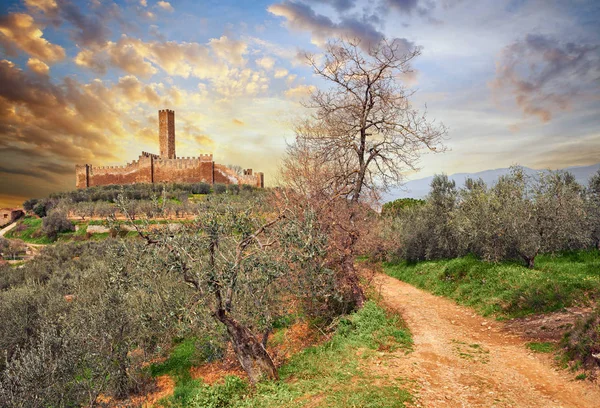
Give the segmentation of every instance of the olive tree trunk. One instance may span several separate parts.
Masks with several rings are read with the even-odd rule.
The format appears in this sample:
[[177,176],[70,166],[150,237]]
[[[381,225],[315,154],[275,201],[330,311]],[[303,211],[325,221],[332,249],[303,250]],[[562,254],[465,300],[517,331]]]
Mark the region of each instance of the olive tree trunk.
[[278,379],[277,369],[262,343],[258,341],[249,329],[245,327],[232,317],[224,310],[220,310],[214,314],[216,319],[225,325],[233,346],[236,356],[242,367],[248,375],[251,383],[255,384],[263,378],[274,379]]

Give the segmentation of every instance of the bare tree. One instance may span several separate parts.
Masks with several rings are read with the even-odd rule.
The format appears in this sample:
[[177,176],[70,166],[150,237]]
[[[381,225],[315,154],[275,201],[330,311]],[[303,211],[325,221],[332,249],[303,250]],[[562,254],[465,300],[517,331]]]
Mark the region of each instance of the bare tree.
[[444,125],[436,125],[428,120],[425,114],[413,108],[409,100],[413,93],[406,90],[401,81],[402,76],[412,73],[410,62],[422,53],[419,48],[407,49],[404,42],[397,40],[389,41],[384,39],[363,53],[359,40],[332,40],[326,46],[323,60],[318,56],[308,54],[307,59],[317,76],[326,81],[332,87],[314,92],[306,105],[315,110],[312,120],[301,125],[296,136],[310,148],[321,163],[334,163],[338,165],[336,182],[344,181],[348,190],[347,195],[354,203],[358,202],[366,191],[373,192],[400,183],[404,171],[414,169],[422,150],[437,151],[443,150],[441,143],[446,131]]

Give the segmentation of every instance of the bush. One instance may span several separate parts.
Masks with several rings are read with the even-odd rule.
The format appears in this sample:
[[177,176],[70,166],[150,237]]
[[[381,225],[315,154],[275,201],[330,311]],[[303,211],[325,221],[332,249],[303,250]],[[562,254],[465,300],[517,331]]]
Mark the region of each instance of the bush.
[[211,189],[210,184],[204,183],[197,183],[192,185],[192,194],[210,194]]
[[33,211],[38,217],[42,218],[46,216],[47,215],[47,211],[45,203],[40,202],[40,203],[35,204],[34,208],[33,206]]
[[240,193],[240,189],[239,185],[235,184],[229,184],[228,186],[227,184],[227,189],[228,193],[235,195],[239,194]]
[[571,331],[566,334],[561,343],[567,357],[571,360],[585,368],[589,369],[596,368],[600,365],[600,306],[592,315],[587,318],[579,320]]
[[38,202],[38,199],[32,198],[33,199],[26,200],[23,204],[23,206],[24,210],[29,212],[33,210],[35,206]]
[[57,238],[59,233],[66,232],[71,232],[76,230],[72,222],[67,218],[66,213],[59,211],[54,211],[47,216],[43,218],[42,225],[42,230],[45,235],[49,238],[53,240]]
[[224,184],[220,183],[216,183],[213,188],[215,193],[218,194],[222,194],[226,192],[227,188],[228,187]]

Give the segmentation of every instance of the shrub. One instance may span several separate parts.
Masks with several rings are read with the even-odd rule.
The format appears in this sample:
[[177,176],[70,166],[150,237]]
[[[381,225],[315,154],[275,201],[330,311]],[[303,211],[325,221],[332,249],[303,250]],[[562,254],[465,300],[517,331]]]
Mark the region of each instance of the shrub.
[[226,192],[227,188],[228,187],[224,184],[220,183],[216,183],[213,188],[215,193],[218,194],[222,194]]
[[227,184],[227,189],[228,193],[235,195],[239,194],[240,193],[240,189],[239,185],[235,184],[229,184],[228,186]]
[[54,211],[47,216],[43,218],[42,225],[42,230],[45,235],[49,238],[53,240],[57,238],[59,233],[64,232],[70,232],[75,230],[73,223],[67,218],[66,213],[59,211]]
[[26,200],[23,204],[24,211],[25,210],[29,212],[33,210],[35,206],[38,202],[38,199],[32,198],[33,199]]
[[34,205],[36,206],[33,207],[33,211],[38,217],[42,218],[46,216],[47,215],[47,211],[46,206],[44,203],[41,202]]
[[210,192],[211,188],[209,184],[205,183],[195,183],[197,184],[193,184],[191,190],[193,195],[194,194],[210,194]]
[[597,368],[600,362],[600,308],[597,308],[593,314],[587,318],[579,320],[571,331],[566,334],[561,343],[567,357],[574,362],[588,369]]

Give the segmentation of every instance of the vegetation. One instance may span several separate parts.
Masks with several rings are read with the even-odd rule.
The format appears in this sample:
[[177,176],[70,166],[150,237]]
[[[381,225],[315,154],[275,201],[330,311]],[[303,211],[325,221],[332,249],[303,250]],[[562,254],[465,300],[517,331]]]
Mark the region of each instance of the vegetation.
[[490,263],[468,256],[450,260],[427,261],[416,263],[404,262],[386,264],[384,269],[387,274],[439,295],[447,296],[465,305],[472,306],[484,315],[495,315],[499,317],[516,317],[534,313],[548,312],[579,304],[585,304],[600,297],[600,281],[598,275],[600,268],[600,252],[593,250],[550,255],[542,255],[538,257],[536,269],[530,269],[513,262]]
[[392,218],[400,216],[402,212],[406,209],[425,204],[424,200],[409,198],[401,198],[390,202],[385,203],[382,207],[381,214],[384,217],[390,217]]
[[202,309],[196,308],[195,313],[188,313],[184,306],[189,300],[190,290],[167,273],[155,275],[150,273],[146,258],[142,257],[145,247],[140,241],[131,241],[125,246],[118,241],[108,239],[101,242],[89,242],[82,244],[60,244],[46,248],[35,258],[16,269],[9,267],[0,267],[0,317],[3,322],[3,329],[0,333],[0,349],[5,356],[0,366],[0,406],[56,406],[92,405],[100,394],[121,397],[144,390],[149,378],[143,369],[143,362],[149,360],[177,336],[209,333],[217,339],[223,337]]
[[550,353],[555,352],[556,348],[554,344],[549,342],[531,342],[527,344],[527,346],[531,351],[538,353]]
[[[174,395],[163,402],[163,406],[176,407],[280,407],[292,404],[300,406],[310,406],[313,400],[318,400],[323,406],[334,407],[360,406],[365,407],[402,407],[413,399],[410,393],[403,389],[401,380],[389,379],[389,384],[380,384],[364,369],[377,350],[390,351],[401,349],[409,351],[412,343],[410,334],[397,316],[389,315],[371,300],[359,311],[340,321],[334,334],[330,340],[320,345],[309,348],[296,355],[280,369],[280,381],[259,382],[255,389],[251,389],[245,381],[233,376],[226,377],[224,383],[208,386],[199,381],[179,382]],[[183,368],[189,366],[193,353],[188,348],[187,359],[177,366]],[[184,348],[182,342],[182,346],[173,355],[179,355]],[[171,364],[172,357],[164,364]],[[361,355],[360,359],[356,358],[357,353]]]
[[460,190],[444,175],[434,177],[425,205],[415,206],[402,211],[391,226],[387,236],[396,235],[396,256],[411,261],[446,259],[472,254],[487,261],[520,260],[529,268],[534,268],[538,254],[584,249],[596,247],[596,221],[600,208],[597,204],[597,181],[600,177],[600,172],[590,182],[586,189],[580,186],[569,172],[540,173],[537,178],[528,179],[520,168],[514,167],[510,175],[501,177],[494,186],[489,187],[481,180],[468,180]]
[[567,333],[561,342],[561,345],[566,357],[570,360],[572,368],[597,369],[600,358],[600,308],[597,308],[593,314],[586,318],[579,321],[572,330]]

